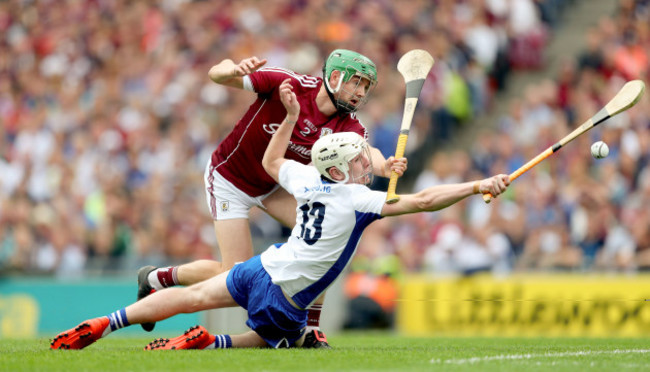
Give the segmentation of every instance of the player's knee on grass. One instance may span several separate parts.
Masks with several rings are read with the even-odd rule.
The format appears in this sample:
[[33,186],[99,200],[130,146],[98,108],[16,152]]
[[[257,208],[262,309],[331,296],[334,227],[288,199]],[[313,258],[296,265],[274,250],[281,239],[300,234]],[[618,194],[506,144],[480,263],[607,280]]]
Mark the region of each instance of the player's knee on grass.
[[298,340],[297,339],[294,345],[296,347],[302,347],[302,346],[304,343],[306,335],[306,331]]

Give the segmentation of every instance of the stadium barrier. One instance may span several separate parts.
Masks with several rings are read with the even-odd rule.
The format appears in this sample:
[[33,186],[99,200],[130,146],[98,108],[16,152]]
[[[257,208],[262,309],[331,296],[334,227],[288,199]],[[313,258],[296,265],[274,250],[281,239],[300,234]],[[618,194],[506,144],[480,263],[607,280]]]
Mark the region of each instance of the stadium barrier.
[[[136,299],[137,285],[133,278],[127,279],[85,279],[81,282],[66,282],[53,279],[5,279],[0,279],[0,338],[19,338],[50,337],[87,319],[108,314],[131,303]],[[183,314],[158,323],[154,332],[146,333],[138,326],[132,326],[120,331],[120,334],[129,334],[141,336],[163,333],[170,336],[179,334],[188,328],[202,321],[199,314]]]
[[563,275],[515,275],[501,279],[488,275],[454,279],[438,279],[422,276],[409,277],[403,281],[397,311],[397,327],[402,333],[410,335],[479,336],[527,336],[618,337],[648,336],[650,330],[650,275],[617,276]]

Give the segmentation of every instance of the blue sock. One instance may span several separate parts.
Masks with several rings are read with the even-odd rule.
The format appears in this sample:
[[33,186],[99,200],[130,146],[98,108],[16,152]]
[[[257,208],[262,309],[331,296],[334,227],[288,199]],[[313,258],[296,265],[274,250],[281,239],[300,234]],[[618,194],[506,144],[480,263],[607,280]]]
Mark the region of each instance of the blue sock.
[[125,308],[123,308],[108,315],[110,323],[110,328],[111,332],[125,327],[130,325],[130,324],[126,316]]
[[206,349],[213,348],[217,349],[221,348],[225,349],[226,348],[231,348],[232,346],[232,341],[230,335],[215,335],[216,338],[214,344],[210,346],[206,347]]

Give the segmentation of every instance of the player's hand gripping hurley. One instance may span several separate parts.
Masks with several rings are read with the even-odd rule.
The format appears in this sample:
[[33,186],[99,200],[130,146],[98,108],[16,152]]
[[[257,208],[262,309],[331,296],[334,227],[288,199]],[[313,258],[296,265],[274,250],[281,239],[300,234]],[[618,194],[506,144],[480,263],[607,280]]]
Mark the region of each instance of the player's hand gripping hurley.
[[[541,153],[524,165],[509,175],[509,179],[511,182],[552,154],[558,151],[565,145],[580,135],[586,132],[590,129],[608,119],[634,106],[640,99],[644,93],[645,85],[643,81],[639,80],[634,80],[625,84],[616,95],[606,106],[584,123],[572,132]],[[493,195],[486,193],[482,196],[486,203],[490,203]]]
[[[416,105],[425,80],[434,63],[434,59],[427,51],[416,49],[408,52],[403,55],[398,62],[397,68],[405,80],[406,86],[406,92],[404,110],[395,156],[396,159],[403,158],[406,144]],[[386,202],[390,204],[397,202],[400,197],[395,193],[398,178],[398,174],[393,171],[391,175],[387,193],[387,198]]]

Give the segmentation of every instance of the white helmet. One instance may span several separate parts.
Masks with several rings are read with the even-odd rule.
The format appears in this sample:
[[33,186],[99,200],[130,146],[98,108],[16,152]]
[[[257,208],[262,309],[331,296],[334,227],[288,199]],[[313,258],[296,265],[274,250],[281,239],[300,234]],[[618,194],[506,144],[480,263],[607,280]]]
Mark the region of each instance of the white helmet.
[[[331,177],[328,172],[328,168],[335,167],[345,175],[345,179],[341,181],[333,181],[339,183],[346,183],[349,179],[349,162],[361,153],[365,151],[368,159],[371,160],[370,155],[369,148],[364,138],[354,132],[340,132],[327,135],[320,138],[314,143],[311,152],[311,156],[312,162],[319,171],[321,175],[331,180]],[[369,169],[362,176],[368,175],[372,177],[372,162],[370,162]]]

